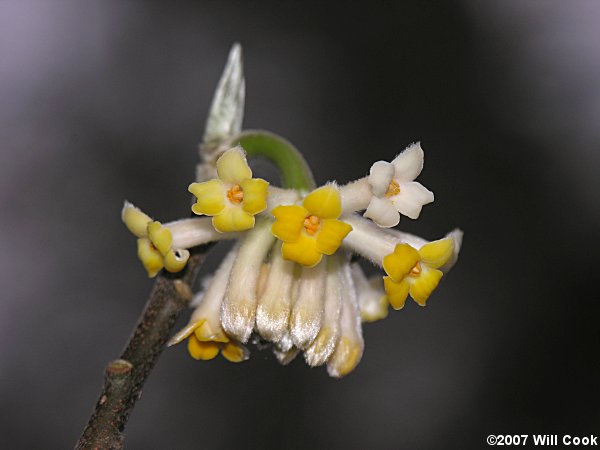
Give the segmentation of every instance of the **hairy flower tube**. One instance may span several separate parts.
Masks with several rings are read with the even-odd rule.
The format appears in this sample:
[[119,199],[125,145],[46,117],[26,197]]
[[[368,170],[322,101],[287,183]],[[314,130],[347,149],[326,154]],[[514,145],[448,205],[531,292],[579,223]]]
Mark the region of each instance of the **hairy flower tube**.
[[347,239],[345,243],[349,248],[383,268],[387,274],[384,278],[384,283],[387,299],[394,309],[402,309],[409,294],[420,306],[424,306],[429,297],[437,287],[444,273],[448,271],[456,262],[462,242],[463,232],[455,229],[444,238],[431,242],[415,236],[390,230],[385,232],[379,230],[366,220],[355,217],[349,221],[355,230],[354,234]]
[[[335,181],[317,187],[306,163],[299,152],[287,141],[269,132],[241,130],[244,85],[239,47],[233,51],[213,103],[201,149],[202,162],[196,170],[198,181],[189,185],[189,191],[196,197],[192,212],[206,217],[188,218],[161,224],[126,201],[121,218],[138,240],[138,255],[150,277],[156,276],[163,269],[173,272],[183,269],[193,248],[213,241],[232,240],[236,242],[212,277],[207,277],[193,301],[194,310],[188,324],[172,337],[169,346],[186,341],[188,351],[195,360],[211,360],[220,353],[228,361],[241,362],[250,357],[247,343],[259,343],[259,349],[269,345],[280,364],[287,364],[300,354],[310,367],[325,366],[331,377],[344,377],[358,366],[365,349],[361,323],[377,321],[388,317],[389,306],[400,310],[409,295],[422,307],[457,260],[462,242],[462,232],[458,229],[433,242],[395,229],[401,214],[417,219],[423,205],[433,201],[433,193],[414,181],[423,168],[424,154],[419,144],[412,144],[389,163],[378,161],[372,165],[368,176],[339,187]],[[268,158],[281,171],[281,188],[253,176],[246,157]],[[360,256],[386,272],[368,278],[354,256]]]
[[255,223],[255,215],[265,210],[267,206],[268,183],[262,179],[252,178],[252,172],[247,163],[244,151],[240,146],[228,150],[217,160],[216,167],[218,178],[209,181],[198,183],[192,183],[189,187],[189,191],[198,198],[196,202],[192,207],[194,214],[213,216],[212,222],[216,230],[220,232],[242,231],[253,228]]
[[195,360],[209,360],[214,358],[221,352],[222,356],[232,362],[241,362],[248,358],[249,352],[244,346],[228,337],[222,329],[220,321],[220,310],[226,287],[237,252],[234,250],[224,259],[206,291],[197,293],[192,303],[198,305],[194,311],[187,326],[178,333],[169,341],[168,345],[174,345],[188,338],[188,352]]
[[386,318],[388,314],[388,299],[385,293],[381,277],[376,275],[367,278],[358,262],[351,265],[352,277],[356,288],[361,318],[363,322],[374,322]]

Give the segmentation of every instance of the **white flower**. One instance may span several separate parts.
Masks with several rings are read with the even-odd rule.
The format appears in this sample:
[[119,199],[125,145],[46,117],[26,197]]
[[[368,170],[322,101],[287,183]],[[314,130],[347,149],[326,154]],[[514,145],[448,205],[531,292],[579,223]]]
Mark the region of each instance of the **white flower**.
[[433,202],[434,194],[419,183],[414,181],[423,169],[424,154],[419,142],[411,145],[401,153],[390,163],[381,160],[372,165],[368,179],[373,195],[363,216],[371,219],[380,226],[387,228],[396,226],[400,220],[400,213],[412,219],[418,219],[423,205]]

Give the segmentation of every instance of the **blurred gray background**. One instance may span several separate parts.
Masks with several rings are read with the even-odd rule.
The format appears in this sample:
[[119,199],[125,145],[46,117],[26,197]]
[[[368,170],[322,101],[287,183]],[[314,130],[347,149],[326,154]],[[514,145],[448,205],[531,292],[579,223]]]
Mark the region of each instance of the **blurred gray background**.
[[[235,366],[220,358],[207,363],[193,361],[182,346],[166,350],[149,380],[126,429],[126,444],[133,449],[387,449],[484,448],[487,434],[600,433],[598,257],[600,138],[600,2],[591,1],[494,1],[341,3],[259,2],[1,1],[0,6],[0,313],[0,447],[9,449],[72,448],[99,394],[104,364],[119,355],[152,286],[135,257],[135,242],[119,220],[122,201],[127,198],[162,221],[189,215],[188,183],[193,179],[196,150],[213,92],[233,41],[244,46],[247,87],[246,128],[266,128],[287,137],[304,152],[319,182],[336,179],[342,183],[364,175],[374,160],[389,159],[414,140],[420,140],[427,154],[421,182],[436,193],[436,203],[425,207],[419,221],[402,220],[401,228],[434,239],[458,225],[466,231],[461,260],[423,310],[413,303],[378,323],[365,325],[366,352],[356,371],[342,380],[329,379],[324,369],[309,369],[301,359],[281,368],[269,351],[254,349],[250,361]],[[207,270],[219,260],[215,252]]]

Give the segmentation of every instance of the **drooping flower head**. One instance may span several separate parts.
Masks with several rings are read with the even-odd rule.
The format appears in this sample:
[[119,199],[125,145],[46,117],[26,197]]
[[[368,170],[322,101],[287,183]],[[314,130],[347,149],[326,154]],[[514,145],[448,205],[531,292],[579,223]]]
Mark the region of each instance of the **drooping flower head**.
[[[203,161],[197,169],[197,181],[189,185],[189,191],[196,197],[191,211],[200,216],[165,223],[157,222],[128,202],[123,209],[122,218],[128,228],[138,239],[138,255],[150,277],[156,276],[163,268],[171,272],[183,270],[193,248],[213,241],[232,240],[237,242],[214,274],[195,295],[192,303],[195,308],[187,325],[169,341],[170,346],[187,340],[188,353],[196,360],[211,360],[221,353],[228,361],[241,362],[249,357],[248,342],[269,342],[278,361],[285,365],[300,354],[311,367],[325,365],[330,376],[341,378],[356,368],[365,349],[361,322],[373,322],[388,317],[388,305],[400,310],[409,294],[422,307],[457,259],[463,233],[456,229],[441,239],[433,242],[393,229],[402,214],[417,219],[423,205],[433,201],[433,194],[415,180],[423,168],[423,149],[414,143],[390,162],[378,161],[372,165],[369,175],[340,187],[334,181],[317,188],[308,166],[298,151],[287,141],[271,133],[241,130],[244,84],[239,47],[234,47],[211,109],[202,147]],[[282,186],[278,187],[253,176],[246,156],[266,157],[281,171]],[[368,278],[352,255],[363,257],[385,271],[386,276],[376,275]]]

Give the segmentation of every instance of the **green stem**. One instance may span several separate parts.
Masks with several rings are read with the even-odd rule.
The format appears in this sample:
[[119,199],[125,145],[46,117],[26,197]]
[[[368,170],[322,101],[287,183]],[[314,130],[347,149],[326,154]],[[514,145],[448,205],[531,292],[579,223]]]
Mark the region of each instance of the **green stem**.
[[248,130],[242,132],[234,137],[231,141],[234,145],[239,143],[244,149],[248,156],[258,156],[263,157],[274,163],[281,173],[282,184],[284,188],[293,189],[303,191],[312,191],[316,186],[312,173],[307,163],[299,151],[287,140],[271,132],[259,130]]

